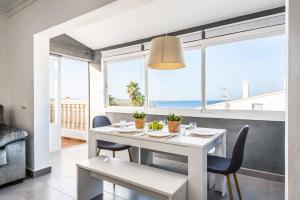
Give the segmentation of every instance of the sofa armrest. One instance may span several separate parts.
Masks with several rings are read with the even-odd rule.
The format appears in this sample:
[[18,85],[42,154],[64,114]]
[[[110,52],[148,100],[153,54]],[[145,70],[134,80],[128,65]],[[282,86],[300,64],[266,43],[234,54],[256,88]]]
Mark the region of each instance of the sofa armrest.
[[2,105],[0,105],[0,124],[4,124],[4,109]]
[[0,125],[0,148],[6,146],[7,144],[14,143],[14,142],[27,139],[28,135],[27,131],[26,131],[22,129],[9,127],[10,126]]

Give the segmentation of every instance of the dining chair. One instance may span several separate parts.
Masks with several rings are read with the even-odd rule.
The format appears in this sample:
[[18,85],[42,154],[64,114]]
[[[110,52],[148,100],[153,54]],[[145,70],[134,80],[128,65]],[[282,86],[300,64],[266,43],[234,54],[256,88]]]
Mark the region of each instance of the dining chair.
[[[100,150],[103,149],[108,150],[113,152],[113,156],[115,159],[115,152],[117,151],[128,150],[129,158],[131,162],[133,161],[130,150],[130,146],[106,141],[98,140],[97,141],[97,154],[99,157],[100,153]],[[92,126],[95,128],[100,127],[107,126],[111,125],[111,121],[105,116],[97,116],[95,117],[94,117]]]
[[212,155],[208,155],[207,160],[207,171],[212,173],[221,174],[225,176],[226,176],[227,182],[230,198],[230,200],[233,200],[233,194],[231,185],[230,174],[233,174],[234,179],[239,198],[241,200],[242,200],[242,197],[236,173],[240,168],[242,164],[244,155],[245,144],[249,129],[249,125],[245,125],[240,131],[235,142],[231,158],[221,157]]

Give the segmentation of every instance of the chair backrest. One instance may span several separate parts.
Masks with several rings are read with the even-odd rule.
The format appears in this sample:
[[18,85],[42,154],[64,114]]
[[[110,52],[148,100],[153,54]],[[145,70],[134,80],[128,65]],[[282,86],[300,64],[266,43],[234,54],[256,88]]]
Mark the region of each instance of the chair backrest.
[[243,161],[245,145],[247,136],[249,131],[249,126],[247,125],[245,125],[240,131],[235,142],[235,144],[233,150],[231,161],[227,171],[228,171],[231,173],[235,172],[239,170],[241,166]]
[[104,116],[97,116],[95,117],[94,117],[92,125],[94,129],[95,128],[100,127],[107,126],[111,125],[111,122],[108,117]]

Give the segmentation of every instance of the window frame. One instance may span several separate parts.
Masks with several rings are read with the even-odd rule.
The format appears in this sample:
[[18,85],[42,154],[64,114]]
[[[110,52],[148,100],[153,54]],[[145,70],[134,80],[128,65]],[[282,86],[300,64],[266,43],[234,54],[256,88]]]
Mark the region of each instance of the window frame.
[[[147,99],[145,94],[144,93],[145,98],[145,101],[144,106],[139,107],[129,106],[109,106],[109,102],[108,86],[108,72],[107,67],[108,69],[108,64],[114,63],[131,60],[136,59],[145,59],[145,57],[147,55],[142,55],[138,53],[130,53],[132,54],[128,54],[120,56],[116,56],[108,57],[107,59],[103,59],[102,64],[102,66],[104,66],[104,98],[105,109],[109,109],[113,111],[118,110],[122,110],[126,111],[129,110],[133,110],[130,108],[134,108],[134,110],[139,111],[145,110],[146,106],[147,102],[146,104]],[[146,94],[146,80],[145,73],[144,74],[144,82],[145,80],[144,86],[144,90]],[[144,71],[145,71],[146,61],[147,60],[145,60],[145,64],[143,67]]]
[[[148,89],[148,77],[147,62],[149,50],[108,57],[102,59],[102,66],[104,66],[105,106],[104,111],[107,112],[130,113],[137,111],[143,111],[148,114],[159,115],[166,115],[173,112],[179,115],[191,117],[200,117],[217,118],[236,119],[255,120],[278,121],[285,121],[285,111],[268,111],[246,110],[237,110],[215,109],[206,109],[206,70],[205,55],[207,47],[247,40],[281,35],[285,35],[284,26],[276,26],[257,29],[211,38],[184,43],[183,46],[184,50],[201,49],[201,79],[202,89],[201,91],[202,109],[165,108],[149,108]],[[128,59],[141,58],[142,56],[145,60],[145,67],[144,65],[145,74],[144,79],[145,103],[143,107],[121,106],[108,106],[107,76],[107,62],[113,61],[117,62],[121,60]],[[284,88],[285,92],[286,88]]]

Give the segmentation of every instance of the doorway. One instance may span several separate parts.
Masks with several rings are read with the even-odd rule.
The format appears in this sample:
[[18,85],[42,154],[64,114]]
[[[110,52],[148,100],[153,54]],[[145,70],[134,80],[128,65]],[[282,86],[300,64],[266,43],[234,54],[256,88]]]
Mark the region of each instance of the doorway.
[[81,59],[55,55],[50,55],[49,60],[49,80],[50,84],[49,89],[50,105],[50,117],[49,132],[50,152],[60,151],[61,149],[83,144],[87,143],[87,131],[89,122],[88,104],[88,62]]

